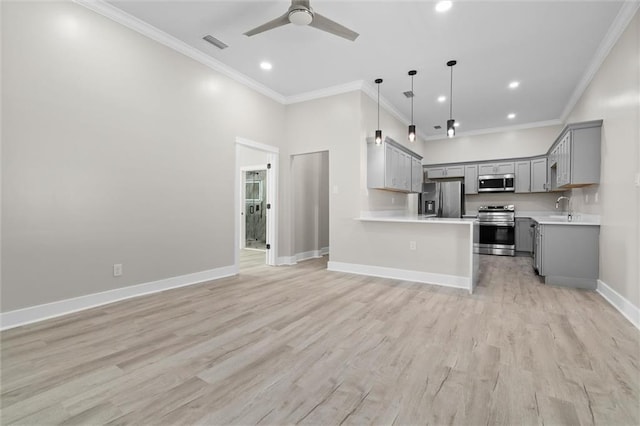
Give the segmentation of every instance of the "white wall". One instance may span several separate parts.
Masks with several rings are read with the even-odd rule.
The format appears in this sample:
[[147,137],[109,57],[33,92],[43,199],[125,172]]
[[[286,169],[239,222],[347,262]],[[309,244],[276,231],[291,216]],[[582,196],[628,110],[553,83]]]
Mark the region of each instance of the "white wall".
[[425,141],[423,150],[424,156],[423,164],[432,164],[456,162],[479,161],[519,157],[526,157],[546,154],[551,145],[562,130],[561,124],[552,126],[538,127],[528,129],[512,130],[486,134],[467,136],[457,136],[451,139],[447,138]]
[[555,210],[555,202],[562,193],[553,192],[555,193],[541,193],[525,194],[507,193],[503,194],[497,193],[491,193],[468,195],[465,196],[465,204],[467,214],[477,213],[479,206],[492,205],[515,205],[516,212],[547,212],[551,210]]
[[329,151],[322,152],[296,155],[291,160],[293,194],[292,199],[293,208],[292,213],[293,218],[294,252],[297,256],[309,252],[318,252],[329,247]]
[[[2,312],[25,307],[234,264],[234,219],[235,137],[241,137],[277,146],[283,141],[285,107],[162,45],[76,4],[61,2],[2,2],[2,267]],[[112,264],[123,263],[124,275],[116,279],[112,276]]]
[[600,279],[640,309],[640,188],[634,184],[635,175],[640,173],[640,11],[635,16],[608,56],[569,116],[568,123],[603,118],[602,138],[601,185],[572,191],[576,210],[601,215],[600,256]]

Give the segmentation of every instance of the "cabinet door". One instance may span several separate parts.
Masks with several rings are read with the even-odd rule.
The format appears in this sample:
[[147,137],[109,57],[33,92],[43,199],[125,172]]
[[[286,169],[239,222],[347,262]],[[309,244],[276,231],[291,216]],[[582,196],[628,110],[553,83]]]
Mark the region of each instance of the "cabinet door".
[[438,167],[434,168],[426,168],[427,176],[430,179],[444,178],[445,176],[445,168],[443,167]]
[[513,162],[507,162],[503,163],[499,163],[495,164],[494,168],[496,173],[498,174],[502,174],[515,173],[515,163]]
[[477,188],[478,182],[478,169],[477,165],[466,165],[465,168],[464,182],[465,186],[465,194],[478,194]]
[[530,192],[547,192],[547,160],[548,159],[544,158],[537,159],[531,160],[531,169],[530,188]]
[[564,164],[563,185],[571,184],[571,141],[572,133],[570,130],[565,137],[564,150]]
[[526,193],[531,192],[530,187],[530,175],[531,161],[520,161],[515,164],[516,169],[515,178],[515,193]]
[[532,228],[531,227],[532,221],[528,218],[516,218],[515,223],[515,239],[516,251],[532,253],[533,249]]
[[411,189],[411,157],[408,153],[400,152],[401,164],[400,172],[401,184],[401,189],[405,190],[409,192]]
[[495,165],[493,164],[480,164],[478,167],[478,174],[481,175],[490,175],[495,174]]
[[423,168],[420,160],[412,156],[411,161],[411,173],[412,183],[411,192],[417,193],[421,192],[422,188],[423,174]]
[[385,147],[385,188],[394,188],[396,171],[397,163],[397,152],[392,145],[386,144]]
[[450,178],[455,177],[463,177],[465,176],[464,171],[464,166],[452,166],[446,168],[446,177]]

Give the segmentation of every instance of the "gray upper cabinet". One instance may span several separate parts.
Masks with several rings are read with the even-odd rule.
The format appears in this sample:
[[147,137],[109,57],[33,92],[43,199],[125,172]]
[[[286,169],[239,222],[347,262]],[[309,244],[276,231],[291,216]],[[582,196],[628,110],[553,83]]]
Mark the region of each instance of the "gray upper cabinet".
[[460,165],[452,165],[450,166],[444,166],[428,168],[425,169],[428,179],[456,178],[465,176],[464,166]]
[[487,163],[483,164],[479,164],[479,168],[478,171],[479,175],[483,175],[506,174],[515,173],[515,164],[512,160],[511,162]]
[[464,176],[465,194],[478,194],[478,168],[475,164],[473,165],[468,165],[464,166]]
[[527,160],[525,161],[517,161],[515,164],[515,193],[527,193],[531,192],[531,170],[531,161]]
[[600,183],[600,153],[602,120],[577,123],[567,125],[550,150],[549,159],[549,175],[551,189],[563,190]]
[[[367,140],[367,184],[368,188],[389,190],[403,192],[419,192],[421,189],[422,175],[421,156],[409,150],[391,139],[387,137],[382,144],[378,145],[374,143],[373,139]],[[416,159],[419,165],[418,170],[415,174],[413,173],[414,163],[413,159]],[[417,181],[416,173],[420,175],[420,185],[414,184],[414,177]]]
[[421,160],[416,157],[411,157],[411,192],[418,193],[422,191],[423,173],[423,169],[422,165]]
[[533,159],[529,162],[531,163],[530,170],[530,192],[547,192],[547,157],[541,157],[539,158]]

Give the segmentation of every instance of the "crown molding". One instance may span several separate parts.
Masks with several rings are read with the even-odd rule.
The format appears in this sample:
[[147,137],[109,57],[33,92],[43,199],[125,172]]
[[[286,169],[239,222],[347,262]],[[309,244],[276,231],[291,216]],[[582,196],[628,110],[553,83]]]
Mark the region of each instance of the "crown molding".
[[567,119],[607,57],[609,53],[620,37],[640,7],[640,2],[634,1],[625,1],[621,7],[617,15],[604,38],[600,44],[590,64],[586,69],[581,79],[575,88],[561,115],[560,120],[564,123]]
[[[525,130],[535,128],[562,125],[562,121],[558,119],[528,123],[511,126],[497,127],[464,132],[456,132],[456,137],[462,137],[482,135],[485,134],[498,133],[510,131]],[[450,139],[445,136],[430,136],[424,139],[427,141],[444,140]]]
[[110,19],[149,38],[174,50],[246,86],[284,105],[286,99],[283,95],[252,79],[195,48],[147,23],[102,0],[71,0],[84,7]]
[[304,102],[321,98],[333,96],[350,92],[362,90],[364,82],[362,80],[358,80],[347,83],[307,92],[285,97],[284,104],[286,105]]

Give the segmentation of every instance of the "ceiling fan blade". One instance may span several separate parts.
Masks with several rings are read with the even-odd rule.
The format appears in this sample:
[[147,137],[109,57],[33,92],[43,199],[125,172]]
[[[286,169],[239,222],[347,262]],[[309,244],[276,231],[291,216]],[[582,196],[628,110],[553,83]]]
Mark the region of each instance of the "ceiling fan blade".
[[249,37],[281,26],[285,25],[290,23],[288,16],[288,12],[283,15],[277,18],[259,26],[244,33],[244,35],[249,36]]
[[342,37],[351,41],[355,41],[359,34],[340,24],[325,17],[321,15],[314,11],[313,19],[309,26],[313,27],[320,30],[325,31],[338,36]]

